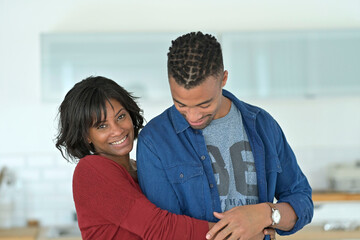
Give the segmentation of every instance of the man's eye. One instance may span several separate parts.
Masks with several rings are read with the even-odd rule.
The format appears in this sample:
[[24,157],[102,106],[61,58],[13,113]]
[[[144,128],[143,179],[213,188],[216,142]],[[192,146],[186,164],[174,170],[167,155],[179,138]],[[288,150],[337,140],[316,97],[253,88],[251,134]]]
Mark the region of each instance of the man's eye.
[[207,105],[202,105],[199,107],[203,108],[207,108],[211,105],[209,104]]
[[178,104],[178,107],[182,108],[186,106],[182,104]]

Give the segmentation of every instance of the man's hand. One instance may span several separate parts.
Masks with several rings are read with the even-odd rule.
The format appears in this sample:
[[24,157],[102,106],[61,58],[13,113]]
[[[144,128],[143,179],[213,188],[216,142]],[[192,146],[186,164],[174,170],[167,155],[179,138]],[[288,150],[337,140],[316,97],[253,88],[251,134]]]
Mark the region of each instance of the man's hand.
[[[276,239],[275,234],[276,234],[275,229],[271,228],[267,228],[262,231],[264,232],[262,232],[250,239],[251,240],[263,240],[265,236],[265,235],[269,235],[271,240],[275,240]],[[210,239],[212,240],[215,238]]]
[[258,234],[254,237],[249,240],[263,240],[265,236],[266,235],[270,235],[270,239],[273,240],[277,239],[275,237],[275,229],[271,228],[267,228],[263,230],[264,231]]
[[276,235],[275,229],[271,228],[265,228],[263,232],[265,236],[266,235],[270,235],[270,239],[273,240],[277,239],[276,238],[275,233]]
[[270,225],[271,225],[271,211],[268,205],[263,203],[264,204],[248,205],[236,207],[228,211],[221,213],[214,212],[214,216],[220,220],[208,233],[206,236],[207,239],[222,240],[222,239],[235,240],[243,240],[262,239],[264,236],[264,229]]

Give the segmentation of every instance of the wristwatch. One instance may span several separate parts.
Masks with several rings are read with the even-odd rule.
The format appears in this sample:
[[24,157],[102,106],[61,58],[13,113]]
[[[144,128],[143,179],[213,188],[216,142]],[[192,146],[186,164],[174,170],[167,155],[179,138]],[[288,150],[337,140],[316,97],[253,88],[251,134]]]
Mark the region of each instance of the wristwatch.
[[272,222],[271,226],[273,226],[279,224],[281,217],[280,212],[275,205],[275,204],[268,202],[267,203],[271,208],[272,212],[271,219],[272,217]]

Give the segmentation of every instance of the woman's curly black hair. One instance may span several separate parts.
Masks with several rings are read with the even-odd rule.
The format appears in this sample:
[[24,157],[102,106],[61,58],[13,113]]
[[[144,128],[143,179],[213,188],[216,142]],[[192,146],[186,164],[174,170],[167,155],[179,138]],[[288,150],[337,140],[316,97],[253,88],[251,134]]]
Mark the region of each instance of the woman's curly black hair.
[[223,64],[223,60],[221,46],[214,36],[200,32],[192,32],[187,34],[183,35],[172,41],[172,45],[169,49],[168,56],[168,60],[167,64],[169,77],[173,77],[178,84],[188,89],[192,88],[201,84],[208,76],[217,76],[223,73],[224,69]]
[[134,127],[134,139],[138,136],[139,131],[143,126],[144,119],[141,110],[135,101],[137,98],[120,86],[113,80],[99,76],[95,77],[91,76],[75,84],[73,88],[67,93],[59,108],[58,116],[59,120],[58,133],[56,137],[56,148],[59,149],[63,157],[68,161],[78,162],[77,160],[95,152],[94,146],[87,141],[90,127],[102,121],[102,116],[106,117],[107,113],[106,108],[106,103],[113,99],[117,100],[130,114]]

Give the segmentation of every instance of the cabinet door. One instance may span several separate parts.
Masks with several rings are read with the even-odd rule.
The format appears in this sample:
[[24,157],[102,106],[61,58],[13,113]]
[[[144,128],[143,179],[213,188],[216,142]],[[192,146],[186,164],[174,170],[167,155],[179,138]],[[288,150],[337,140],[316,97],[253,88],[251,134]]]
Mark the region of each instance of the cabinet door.
[[175,33],[170,34],[154,33],[96,33],[92,34],[84,33],[65,33],[63,34],[44,34],[41,36],[42,96],[44,101],[57,101],[62,99],[67,91],[77,82],[91,75],[103,76],[112,79],[129,91],[140,97],[147,99],[170,98],[170,93],[168,89],[167,72],[167,53],[172,39],[179,35]]
[[355,94],[360,95],[360,31],[336,31],[338,32],[311,33],[308,37],[308,48],[307,53],[309,85],[309,92],[315,95],[336,95]]
[[274,32],[239,33],[223,33],[222,40],[225,67],[229,70],[229,80],[226,86],[243,97],[291,97],[335,95],[360,95],[360,30],[328,31]]

